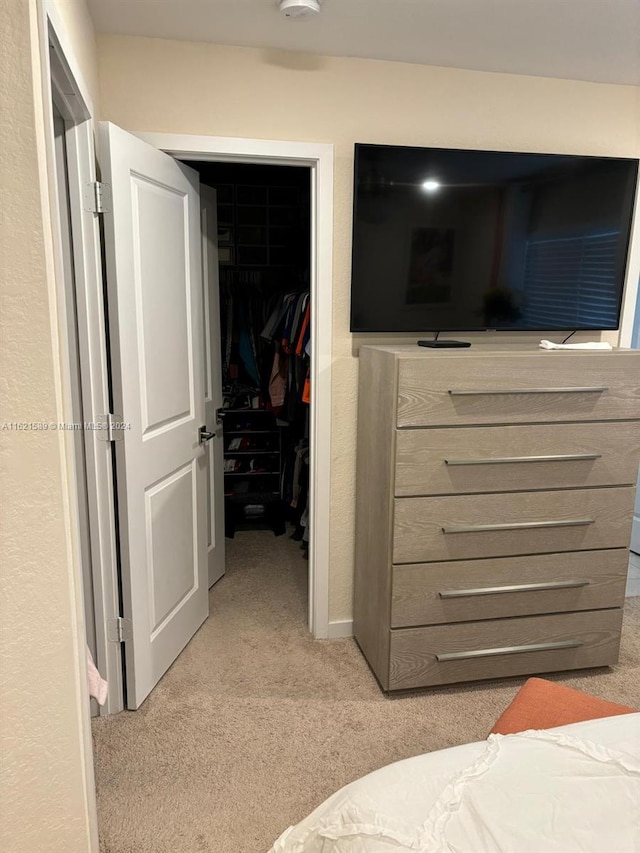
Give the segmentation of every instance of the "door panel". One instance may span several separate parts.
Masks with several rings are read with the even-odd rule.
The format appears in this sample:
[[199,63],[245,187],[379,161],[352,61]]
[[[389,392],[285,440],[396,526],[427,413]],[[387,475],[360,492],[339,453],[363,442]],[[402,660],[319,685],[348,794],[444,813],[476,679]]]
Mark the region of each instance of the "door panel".
[[219,276],[217,241],[217,203],[215,190],[205,185],[200,187],[202,227],[203,296],[205,325],[204,343],[205,363],[205,416],[207,431],[215,434],[215,438],[208,442],[207,465],[208,478],[207,501],[207,539],[209,588],[219,580],[225,571],[223,441],[222,430],[217,423],[216,412],[222,405],[222,385]]
[[148,549],[148,566],[151,585],[151,600],[152,610],[150,622],[152,634],[157,630],[184,600],[198,589],[196,502],[197,498],[197,471],[191,463],[146,491],[146,530]]
[[132,638],[125,642],[127,694],[127,707],[138,708],[208,615],[206,530],[207,452],[199,440],[199,429],[205,422],[199,181],[197,173],[115,126],[106,122],[100,126],[103,180],[111,186],[112,208],[104,216],[114,408],[127,427],[117,432],[116,459],[124,617],[132,622]]
[[157,428],[169,426],[180,418],[193,417],[193,367],[190,350],[191,325],[189,317],[190,288],[188,260],[188,247],[185,243],[185,225],[188,221],[187,198],[133,176],[131,183],[133,218],[135,295],[140,321],[140,385],[142,393],[143,430],[145,435]]

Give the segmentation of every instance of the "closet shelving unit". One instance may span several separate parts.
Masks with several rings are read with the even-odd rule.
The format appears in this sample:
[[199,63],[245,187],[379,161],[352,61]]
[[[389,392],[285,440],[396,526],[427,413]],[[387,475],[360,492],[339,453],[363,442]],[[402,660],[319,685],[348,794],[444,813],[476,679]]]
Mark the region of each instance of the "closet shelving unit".
[[218,187],[218,213],[219,245],[222,265],[238,268],[265,269],[296,266],[297,242],[300,233],[301,201],[298,188],[293,186],[259,185],[226,185]]
[[[275,417],[271,412],[260,409],[225,409],[224,414],[224,451],[225,467],[224,482],[225,500],[241,508],[246,520],[258,518],[266,514],[267,505],[280,499],[282,464],[282,443],[281,430],[277,425]],[[231,460],[237,467],[233,470],[227,470],[227,464]]]
[[[259,293],[266,299],[277,293],[308,287],[309,249],[309,192],[298,182],[280,181],[262,174],[253,184],[250,180],[231,183],[216,180],[221,293],[232,295],[233,300],[241,300],[244,293],[250,302]],[[237,466],[235,470],[225,470],[224,482],[226,517],[249,524],[271,519],[275,533],[285,512],[276,512],[281,505],[286,439],[273,414],[266,409],[224,409],[224,449],[225,469],[231,460]],[[227,303],[224,295],[220,313],[226,317]],[[234,439],[240,439],[242,446],[232,448]]]

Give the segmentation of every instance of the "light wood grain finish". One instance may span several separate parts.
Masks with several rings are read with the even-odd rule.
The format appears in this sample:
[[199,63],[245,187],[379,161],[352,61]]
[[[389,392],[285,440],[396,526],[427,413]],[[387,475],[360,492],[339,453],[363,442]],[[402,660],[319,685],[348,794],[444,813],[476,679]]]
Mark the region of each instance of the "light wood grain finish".
[[395,445],[396,365],[392,355],[368,348],[361,355],[359,367],[358,446],[356,496],[356,537],[354,595],[354,633],[357,641],[380,681],[386,689],[388,681],[389,643],[389,604],[391,592],[391,575],[389,570],[391,545],[391,506],[393,490],[393,462],[395,455]]
[[[398,430],[395,487],[396,496],[455,494],[585,487],[591,486],[633,484],[636,478],[634,472],[640,452],[640,424],[636,422],[608,422],[462,428]],[[514,458],[530,459],[538,457],[563,456],[596,456],[601,458],[505,462],[497,464],[447,464],[447,460],[457,462]]]
[[[616,351],[605,353],[594,359],[593,353],[561,352],[527,354],[460,355],[438,360],[399,357],[399,394],[397,421],[398,427],[473,424],[609,420],[638,418],[640,414],[640,383],[632,371],[637,364],[633,352]],[[476,396],[451,396],[451,391],[532,391],[524,394],[483,393]],[[568,389],[586,387],[607,389],[599,392],[565,393],[541,393],[545,389]]]
[[[421,628],[399,629],[391,632],[391,650],[389,686],[392,690],[438,685],[473,680],[609,665],[617,662],[622,618],[622,609],[613,609],[458,624]],[[483,651],[540,644],[561,644],[574,642],[581,644],[576,647],[556,650],[523,652],[441,662],[436,655]]]
[[[417,347],[362,347],[360,353],[355,601],[354,634],[384,691],[616,663],[617,659],[635,480],[640,450],[640,352],[548,352],[510,345],[475,346],[470,350],[424,350]],[[527,647],[506,655],[505,647]],[[530,648],[550,642],[555,648]]]
[[[631,486],[616,488],[504,494],[450,496],[430,498],[395,498],[393,563],[405,563],[450,560],[622,547],[629,547],[633,490]],[[446,534],[443,529],[471,526],[579,521],[593,520],[592,524],[550,528],[533,528]]]
[[[623,604],[629,552],[622,549],[535,555],[530,556],[393,566],[393,575],[391,626],[395,628],[571,611],[619,607]],[[483,595],[484,590],[545,583],[554,584],[574,581],[587,582],[584,586],[543,590],[509,591]],[[442,598],[441,594],[465,590],[477,593],[457,598]]]

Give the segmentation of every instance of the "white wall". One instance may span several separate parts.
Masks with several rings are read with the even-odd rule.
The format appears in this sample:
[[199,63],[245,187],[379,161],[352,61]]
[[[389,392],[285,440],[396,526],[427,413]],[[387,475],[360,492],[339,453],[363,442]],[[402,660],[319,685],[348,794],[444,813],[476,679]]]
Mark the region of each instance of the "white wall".
[[[91,795],[88,790],[81,708],[86,699],[78,641],[83,625],[76,603],[64,446],[56,432],[2,430],[1,534],[0,559],[2,565],[0,723],[4,743],[0,795],[0,849],[17,853],[61,852],[86,853],[91,849]],[[0,313],[0,344],[1,362],[0,405],[3,423],[63,421],[55,296],[51,259],[52,241],[46,201],[47,176],[41,171],[45,130],[39,92],[39,47],[36,0],[0,0],[0,114],[0,167],[3,215],[1,240],[2,306]],[[71,43],[80,47],[86,78],[94,81],[93,97],[97,102],[97,65],[90,48],[94,36],[83,0],[60,0],[66,21],[75,23]]]
[[633,156],[640,154],[640,124],[637,113],[638,93],[634,88],[356,59],[335,58],[173,41],[110,36],[98,38],[102,117],[129,129],[335,143],[336,147],[333,376],[330,619],[339,620],[351,618],[354,533],[354,485],[357,361],[353,351],[365,338],[349,334],[349,300],[353,143],[361,142]]

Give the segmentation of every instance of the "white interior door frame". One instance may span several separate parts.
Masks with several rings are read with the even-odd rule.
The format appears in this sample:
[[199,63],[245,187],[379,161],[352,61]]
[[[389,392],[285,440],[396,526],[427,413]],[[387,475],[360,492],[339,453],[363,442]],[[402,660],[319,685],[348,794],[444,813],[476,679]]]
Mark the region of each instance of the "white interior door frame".
[[[35,40],[32,58],[35,79],[34,94],[39,179],[43,211],[46,261],[50,291],[52,331],[57,348],[55,364],[58,411],[63,422],[73,421],[71,361],[78,353],[71,353],[67,334],[68,322],[53,116],[54,101],[65,123],[65,134],[69,204],[73,238],[73,255],[80,356],[84,364],[82,387],[84,418],[91,421],[103,398],[108,400],[108,378],[104,343],[105,327],[101,322],[101,260],[99,230],[97,218],[85,216],[83,199],[85,185],[95,180],[95,152],[93,138],[94,108],[55,2],[44,0],[33,6],[32,31]],[[78,722],[80,769],[84,782],[86,826],[89,842],[88,853],[99,850],[89,697],[87,692],[86,643],[83,579],[79,542],[78,484],[73,449],[73,431],[57,430],[64,482],[64,499],[68,536],[69,568],[69,592],[73,614],[71,628],[75,641],[73,690]],[[115,573],[115,524],[109,486],[111,482],[110,455],[98,452],[90,438],[85,442],[87,486],[94,477],[94,488],[89,490],[92,559],[99,559]],[[109,672],[111,695],[122,695],[120,660]],[[107,675],[109,654],[99,635],[97,639],[97,663]],[[105,711],[119,710],[108,702]]]
[[310,432],[310,486],[309,503],[311,532],[309,555],[309,629],[316,639],[329,638],[329,540],[331,441],[332,297],[333,181],[334,147],[330,144],[145,132],[129,130],[137,136],[178,159],[250,164],[307,167],[311,169],[311,278],[310,282],[312,329]]
[[[100,422],[109,410],[109,383],[98,215],[90,211],[86,203],[87,188],[96,178],[93,107],[54,4],[46,3],[41,8],[39,24],[43,110],[47,130],[47,160],[57,295],[61,323],[66,322],[66,311],[62,272],[59,208],[55,183],[55,152],[53,146],[53,120],[51,104],[53,99],[65,120],[69,190],[78,328],[78,342],[81,364],[83,413],[85,422]],[[96,665],[109,684],[108,698],[99,713],[107,715],[123,709],[123,682],[121,645],[109,639],[109,626],[119,613],[115,510],[111,448],[99,430],[84,430],[84,436],[96,637]],[[59,334],[61,363],[67,420],[71,421],[69,359],[74,356],[69,351],[65,327],[61,326]],[[77,507],[76,485],[72,471],[70,477],[70,508]],[[82,567],[78,566],[80,575],[78,593],[82,599]],[[84,637],[81,638],[80,656],[84,668]],[[78,518],[72,518],[72,529]]]

